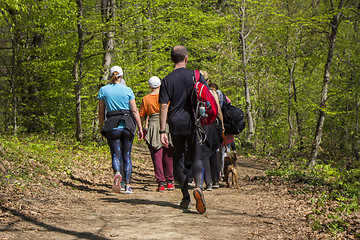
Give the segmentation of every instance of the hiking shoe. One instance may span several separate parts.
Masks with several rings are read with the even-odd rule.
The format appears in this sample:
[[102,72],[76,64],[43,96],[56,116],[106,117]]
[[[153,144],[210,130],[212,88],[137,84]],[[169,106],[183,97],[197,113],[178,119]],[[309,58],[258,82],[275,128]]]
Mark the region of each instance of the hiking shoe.
[[120,185],[120,189],[121,191],[125,191],[126,184],[124,183],[126,182],[121,182]]
[[174,190],[175,188],[175,186],[173,182],[168,182],[167,185],[167,190]]
[[196,188],[193,192],[193,195],[196,201],[196,208],[198,212],[202,214],[206,212],[206,204],[202,190],[200,188]]
[[117,172],[115,175],[114,180],[114,184],[113,182],[112,188],[113,192],[118,193],[119,193],[121,189],[120,185],[122,178],[121,174]]
[[212,183],[210,183],[206,185],[204,189],[204,190],[208,191],[212,191],[213,186]]
[[163,185],[159,185],[157,189],[158,192],[164,192],[165,191],[165,187]]
[[130,186],[126,186],[125,189],[125,193],[128,194],[132,194],[133,192],[131,187]]
[[180,207],[183,209],[190,209],[190,198],[183,198],[180,204]]
[[219,184],[220,183],[214,183],[213,186],[214,189],[216,189],[220,187]]
[[195,185],[196,185],[194,181],[190,182],[188,184],[189,187],[195,187]]

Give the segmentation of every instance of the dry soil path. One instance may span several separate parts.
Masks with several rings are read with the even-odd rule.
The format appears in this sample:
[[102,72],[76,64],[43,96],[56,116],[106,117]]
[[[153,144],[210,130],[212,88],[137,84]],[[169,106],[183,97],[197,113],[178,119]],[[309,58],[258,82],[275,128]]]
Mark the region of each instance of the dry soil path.
[[249,159],[239,159],[238,164],[238,170],[240,174],[240,190],[230,189],[224,186],[212,191],[206,191],[207,212],[202,215],[197,213],[193,202],[190,210],[183,211],[178,206],[181,199],[181,193],[179,188],[161,193],[156,192],[156,186],[153,175],[153,169],[147,149],[135,148],[133,158],[140,158],[139,163],[134,160],[133,179],[134,194],[115,194],[111,192],[111,173],[109,169],[103,177],[89,177],[81,172],[75,173],[72,179],[60,181],[59,187],[55,189],[45,188],[39,186],[39,190],[47,193],[34,198],[23,198],[18,202],[28,209],[27,215],[11,209],[3,208],[0,224],[0,240],[21,239],[55,239],[59,240],[78,239],[97,239],[104,240],[127,239],[315,239],[305,217],[311,210],[305,200],[296,199],[296,196],[289,193],[285,186],[270,184],[268,180],[262,180],[264,175],[267,164],[253,161]]

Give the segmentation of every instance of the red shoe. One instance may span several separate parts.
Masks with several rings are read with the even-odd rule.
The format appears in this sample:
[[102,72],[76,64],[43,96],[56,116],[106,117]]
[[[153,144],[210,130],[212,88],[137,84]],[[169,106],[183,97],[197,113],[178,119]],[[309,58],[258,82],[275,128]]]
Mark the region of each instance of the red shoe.
[[164,192],[165,191],[165,187],[163,185],[159,185],[157,189],[158,192]]
[[167,190],[174,190],[175,189],[175,185],[171,182],[168,182],[167,185]]

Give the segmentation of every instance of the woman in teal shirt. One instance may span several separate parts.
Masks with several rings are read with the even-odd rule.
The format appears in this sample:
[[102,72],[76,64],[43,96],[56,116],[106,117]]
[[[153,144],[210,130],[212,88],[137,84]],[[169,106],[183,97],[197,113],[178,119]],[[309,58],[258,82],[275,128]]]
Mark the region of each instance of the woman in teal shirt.
[[[119,193],[122,188],[125,187],[125,193],[133,193],[130,184],[132,171],[131,152],[132,145],[136,129],[136,124],[138,127],[138,136],[139,140],[143,138],[143,130],[133,91],[128,87],[121,83],[123,74],[122,68],[115,66],[110,69],[111,80],[109,84],[102,87],[101,88],[98,94],[99,104],[99,126],[101,129],[101,134],[106,137],[110,148],[112,159],[112,167],[115,174],[114,181],[112,188],[114,192]],[[105,115],[106,110],[106,118],[105,125],[103,126]]]

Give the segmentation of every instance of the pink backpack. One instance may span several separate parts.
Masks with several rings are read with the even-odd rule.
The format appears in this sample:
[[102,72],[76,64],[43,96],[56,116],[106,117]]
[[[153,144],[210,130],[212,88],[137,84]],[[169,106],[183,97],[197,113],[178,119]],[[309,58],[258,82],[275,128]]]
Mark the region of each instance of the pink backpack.
[[[200,82],[200,74],[198,70],[194,70],[194,90],[196,97],[196,107],[197,108],[193,109],[195,119],[195,123],[197,132],[199,139],[199,143],[203,143],[206,139],[206,135],[201,125],[207,125],[213,123],[217,116],[218,112],[218,108],[215,99],[210,91],[206,85]],[[199,134],[204,136],[199,138]]]

